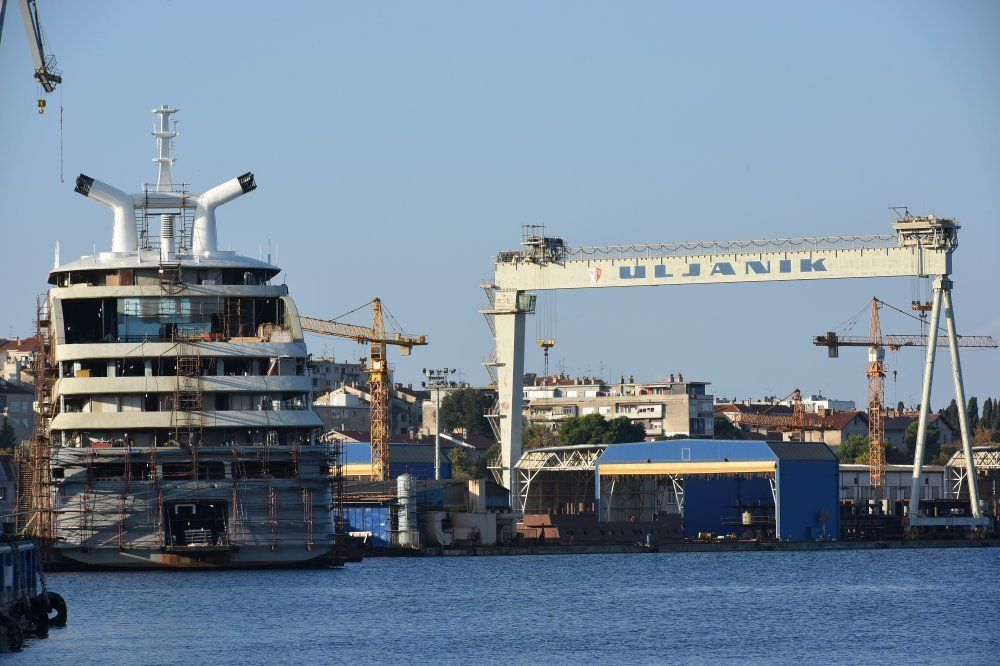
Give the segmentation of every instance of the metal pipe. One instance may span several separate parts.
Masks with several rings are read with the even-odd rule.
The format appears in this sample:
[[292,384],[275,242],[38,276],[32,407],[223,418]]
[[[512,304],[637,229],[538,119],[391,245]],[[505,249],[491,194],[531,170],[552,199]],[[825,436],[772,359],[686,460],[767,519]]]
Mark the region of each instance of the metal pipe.
[[86,197],[108,206],[112,209],[114,214],[112,244],[112,252],[119,253],[134,252],[138,251],[138,238],[134,216],[134,201],[127,193],[81,173],[76,180],[75,191]]
[[925,361],[922,391],[911,483],[911,494],[909,502],[909,516],[911,525],[919,519],[922,469],[929,408],[940,318],[940,309],[942,298],[942,283],[948,278],[942,277],[937,278],[934,285],[932,307],[928,335],[927,351]]
[[966,476],[967,480],[972,516],[978,518],[983,517],[979,502],[977,482],[970,432],[970,427],[966,407],[963,378],[960,361],[953,308],[951,296],[951,283],[949,279],[944,287],[943,293],[946,325],[952,362],[953,375],[963,449],[965,457]]
[[215,212],[216,208],[257,188],[252,172],[248,172],[240,176],[225,182],[203,193],[198,199],[193,227],[192,254],[197,255],[217,251],[218,245]]

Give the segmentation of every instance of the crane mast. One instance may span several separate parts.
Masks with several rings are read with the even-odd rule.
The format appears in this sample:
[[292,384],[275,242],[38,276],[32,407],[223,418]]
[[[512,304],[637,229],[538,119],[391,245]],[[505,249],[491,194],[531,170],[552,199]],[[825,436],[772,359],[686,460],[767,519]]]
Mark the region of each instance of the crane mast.
[[371,475],[374,480],[387,480],[389,476],[389,457],[388,442],[390,426],[389,403],[389,367],[387,357],[387,345],[399,346],[402,355],[408,355],[413,347],[427,344],[427,336],[403,333],[386,333],[381,298],[376,298],[371,302],[373,320],[371,328],[337,321],[301,316],[300,321],[303,331],[349,339],[369,346],[370,443],[371,447]]
[[884,499],[885,487],[885,473],[886,455],[884,441],[884,412],[883,408],[886,372],[884,362],[885,354],[879,317],[879,300],[873,297],[871,304],[871,314],[869,340],[869,357],[866,371],[869,431],[869,442],[868,459],[872,499]]

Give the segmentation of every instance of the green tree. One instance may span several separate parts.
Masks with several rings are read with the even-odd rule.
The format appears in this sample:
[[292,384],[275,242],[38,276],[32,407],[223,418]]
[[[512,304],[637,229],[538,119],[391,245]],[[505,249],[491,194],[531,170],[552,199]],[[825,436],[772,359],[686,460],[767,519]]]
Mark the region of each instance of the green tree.
[[640,425],[632,423],[626,416],[618,417],[609,421],[599,414],[589,414],[581,417],[571,417],[562,422],[559,433],[559,441],[564,445],[589,444],[601,444],[644,441],[645,437],[645,429]]
[[866,435],[854,434],[836,448],[836,454],[841,463],[847,464],[856,463],[866,464],[869,445],[869,437]]
[[726,417],[719,415],[715,415],[713,419],[713,430],[715,439],[742,439],[741,431]]
[[453,479],[465,480],[478,477],[478,473],[476,456],[463,447],[456,446],[448,451],[448,458],[451,463]]
[[993,416],[994,404],[991,398],[987,397],[983,404],[982,414],[980,420],[980,426],[986,428],[993,428]]
[[10,450],[14,448],[17,443],[17,436],[12,424],[9,421],[7,417],[4,417],[2,426],[0,426],[0,450]]
[[945,418],[945,419],[957,432],[960,427],[958,416],[958,409],[956,401],[953,398],[948,407],[939,411],[939,414]]
[[532,424],[525,429],[522,435],[522,450],[527,450],[544,447],[555,446],[559,445],[559,436],[554,432],[545,426],[538,424]]
[[962,448],[961,444],[957,443],[945,443],[940,446],[940,450],[936,461],[936,464],[944,465],[949,461],[953,454]]
[[905,407],[904,402],[900,400],[897,404],[896,408],[897,414],[901,414],[905,411]]
[[979,421],[979,416],[978,401],[976,396],[973,396],[968,399],[967,411],[967,415],[969,422],[970,429],[973,431],[978,427]]
[[439,420],[440,426],[443,431],[448,431],[458,428],[465,429],[469,435],[479,435],[492,437],[492,432],[485,415],[488,405],[488,400],[482,391],[471,388],[462,388],[449,393],[441,400]]
[[[925,434],[924,464],[937,459],[940,453],[940,431],[935,427],[929,426]],[[913,461],[915,453],[917,438],[918,422],[914,421],[906,429],[904,437],[908,461]]]

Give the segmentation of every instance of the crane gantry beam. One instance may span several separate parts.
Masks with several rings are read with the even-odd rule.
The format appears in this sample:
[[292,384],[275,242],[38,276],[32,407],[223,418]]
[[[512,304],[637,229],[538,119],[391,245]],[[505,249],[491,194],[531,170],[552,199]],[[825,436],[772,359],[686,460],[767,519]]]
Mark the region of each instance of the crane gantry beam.
[[[521,453],[525,316],[534,312],[535,292],[569,289],[816,280],[829,279],[907,277],[934,277],[938,305],[944,296],[958,394],[962,384],[950,299],[952,259],[960,226],[955,219],[926,216],[915,217],[906,212],[893,222],[893,234],[879,234],[735,241],[709,241],[570,247],[562,238],[534,235],[523,237],[520,249],[500,251],[494,259],[492,284],[486,287],[489,306],[482,312],[492,319],[497,351],[488,363],[496,369],[498,398],[495,408],[488,413],[500,434],[501,454],[499,465],[504,484],[510,491],[515,510],[521,510],[514,466]],[[973,519],[980,525],[983,519],[974,482],[969,485]],[[919,517],[919,491],[910,504],[911,525],[934,520]],[[925,375],[920,438],[925,430],[930,380]],[[967,419],[961,425],[968,460],[972,459]],[[936,343],[936,328],[926,363],[931,366]],[[914,464],[914,484],[920,481],[922,460]]]

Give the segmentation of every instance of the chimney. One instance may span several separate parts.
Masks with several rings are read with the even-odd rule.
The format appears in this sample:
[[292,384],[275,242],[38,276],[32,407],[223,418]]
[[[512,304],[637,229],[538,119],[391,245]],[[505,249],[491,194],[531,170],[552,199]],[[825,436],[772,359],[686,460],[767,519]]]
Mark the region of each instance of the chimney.
[[120,190],[81,173],[76,180],[75,192],[110,207],[114,213],[112,247],[112,252],[119,253],[134,252],[138,251],[138,238],[134,213],[134,201],[130,196]]
[[256,185],[253,173],[249,172],[225,182],[209,190],[198,197],[193,228],[193,243],[192,254],[201,255],[217,251],[218,247],[215,209],[220,206],[256,189]]

